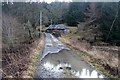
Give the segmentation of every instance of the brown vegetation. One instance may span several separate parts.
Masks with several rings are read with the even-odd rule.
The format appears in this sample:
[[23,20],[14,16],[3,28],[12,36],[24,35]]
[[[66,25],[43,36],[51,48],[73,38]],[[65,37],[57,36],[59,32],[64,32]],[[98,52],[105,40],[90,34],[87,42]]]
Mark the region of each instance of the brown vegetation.
[[3,72],[3,77],[21,77],[22,75],[23,71],[27,70],[28,66],[28,65],[30,62],[30,56],[32,48],[33,47],[34,47],[33,43],[31,42],[27,43],[25,42],[20,45],[15,47],[5,48],[2,49],[2,67],[4,74]]
[[38,58],[39,54],[39,53],[41,49],[44,44],[43,45],[43,41],[38,39],[39,40],[33,41],[31,41],[27,42],[29,41],[22,43],[20,43],[22,44],[16,47],[7,48],[3,48],[2,51],[2,66],[3,72],[2,70],[3,74],[3,77],[9,78],[13,77],[11,78],[24,78],[22,77],[27,78],[33,77],[33,76],[32,72],[34,72],[34,71],[30,72],[29,70],[29,72],[27,71],[30,66],[31,68],[30,64],[34,65],[35,67],[37,63],[37,61],[34,61],[34,63],[32,63],[33,58],[36,58],[36,54]]
[[[2,74],[3,72],[2,76],[5,77],[11,77],[16,78],[20,77],[20,78],[24,76],[24,72],[29,68],[29,64],[30,64],[32,59],[31,56],[33,56],[33,50],[38,48],[35,48],[38,46],[39,40],[41,40],[35,32],[36,32],[33,28],[30,23],[26,24],[21,24],[17,19],[17,18],[10,15],[6,15],[4,12],[2,15],[3,16],[2,21],[3,22],[2,25],[2,30],[3,28],[2,35]],[[43,46],[42,44],[41,46]]]
[[109,76],[111,75],[115,77],[118,77],[118,60],[119,62],[118,57],[118,53],[119,47],[115,46],[106,45],[102,44],[104,45],[95,45],[91,46],[90,43],[85,42],[87,41],[81,41],[75,38],[76,37],[72,38],[68,38],[64,36],[63,35],[61,39],[64,41],[62,42],[64,42],[71,46],[72,46],[72,48],[85,52],[83,54],[86,61],[90,62],[91,63],[95,66],[98,65],[102,68],[107,71],[110,75],[107,75],[107,76],[111,77]]

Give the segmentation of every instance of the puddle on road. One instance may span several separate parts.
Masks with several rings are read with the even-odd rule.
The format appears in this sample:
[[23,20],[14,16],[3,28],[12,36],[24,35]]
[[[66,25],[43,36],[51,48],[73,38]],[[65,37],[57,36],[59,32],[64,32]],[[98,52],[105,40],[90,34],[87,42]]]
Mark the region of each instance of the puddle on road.
[[[93,78],[105,78],[104,75],[101,74],[85,62],[84,62],[82,58],[78,57],[76,54],[75,55],[73,51],[67,50],[61,50],[60,52],[56,54],[56,53],[51,54],[47,54],[47,55],[44,59],[40,61],[40,64],[39,64],[35,74],[35,78],[89,78],[89,80]],[[103,79],[98,79],[101,80],[105,80]]]
[[47,62],[45,62],[40,65],[42,66],[39,66],[40,71],[39,69],[40,72],[39,73],[39,77],[42,78],[104,78],[104,76],[99,74],[98,73],[96,70],[94,70],[91,72],[87,69],[82,69],[81,73],[80,71],[78,71],[74,70],[70,64],[68,63],[63,63],[55,65],[51,64],[53,63]]
[[[66,76],[70,78],[69,76],[71,75],[65,75],[67,74],[66,71],[67,69],[70,69],[71,67],[71,65],[67,64],[62,64],[54,65],[49,62],[47,62],[40,65],[42,66],[39,66],[39,70],[40,68],[39,73],[39,77],[42,78],[66,78]],[[66,67],[66,70],[65,69]]]

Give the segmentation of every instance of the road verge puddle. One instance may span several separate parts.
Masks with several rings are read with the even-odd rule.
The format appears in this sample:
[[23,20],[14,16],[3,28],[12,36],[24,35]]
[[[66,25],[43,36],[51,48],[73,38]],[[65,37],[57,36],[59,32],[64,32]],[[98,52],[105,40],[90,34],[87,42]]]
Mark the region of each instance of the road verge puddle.
[[41,64],[40,77],[43,78],[104,78],[104,76],[100,74],[95,70],[94,69],[91,73],[88,69],[85,69],[85,68],[80,71],[74,70],[72,66],[68,63],[64,63],[56,64],[56,65],[51,63],[48,61],[46,62],[45,62]]

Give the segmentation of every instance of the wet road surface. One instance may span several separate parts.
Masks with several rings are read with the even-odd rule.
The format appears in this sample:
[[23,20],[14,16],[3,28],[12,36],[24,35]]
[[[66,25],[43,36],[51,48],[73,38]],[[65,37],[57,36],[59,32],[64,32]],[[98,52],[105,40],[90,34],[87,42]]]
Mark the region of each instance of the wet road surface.
[[64,45],[56,38],[51,34],[49,33],[45,33],[46,39],[45,47],[43,51],[41,56],[41,60],[48,54],[53,53],[57,53],[61,50],[64,49],[71,50]]
[[[105,76],[102,74],[97,70],[91,66],[87,63],[74,52],[68,48],[63,44],[56,38],[51,34],[47,33],[45,34],[46,36],[46,40],[45,47],[42,53],[40,61],[38,65],[38,67],[35,74],[35,78],[82,78],[82,80],[85,80],[89,78],[89,80],[93,80],[94,77],[97,80],[104,80]],[[84,77],[85,79],[83,79]]]

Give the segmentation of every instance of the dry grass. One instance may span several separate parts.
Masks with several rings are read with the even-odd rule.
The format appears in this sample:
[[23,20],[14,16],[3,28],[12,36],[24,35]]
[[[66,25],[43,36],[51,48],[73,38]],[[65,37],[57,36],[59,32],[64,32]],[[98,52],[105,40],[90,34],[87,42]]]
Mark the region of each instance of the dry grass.
[[24,72],[24,74],[23,78],[26,78],[33,77],[37,67],[38,62],[40,58],[40,54],[42,51],[44,47],[45,41],[44,43],[45,40],[43,35],[42,34],[42,38],[39,40],[35,42],[36,47],[37,48],[33,49],[32,53],[34,53],[30,55],[31,60],[32,59],[30,63],[29,62],[29,66],[27,70],[27,71]]
[[76,37],[76,38],[80,36],[76,35],[77,27],[75,25],[74,27],[70,26],[69,25],[70,33],[65,35],[65,37],[70,38]]
[[[67,34],[69,36],[63,35],[60,39],[60,40],[73,48],[78,51],[80,56],[81,56],[88,62],[95,66],[104,74],[109,77],[118,77],[118,48],[120,47],[114,46],[92,46],[88,43],[85,41],[80,42],[75,35],[80,36],[77,34],[73,34],[73,35],[71,34],[77,31],[74,30],[76,29],[73,30],[74,32]],[[74,36],[72,38],[71,35]]]
[[2,51],[2,71],[3,75],[1,75],[5,78],[31,78],[33,75],[36,68],[37,61],[39,57],[38,58],[41,49],[42,49],[44,42],[44,40],[39,40],[41,39],[30,42],[28,42],[20,43],[22,44],[16,47],[8,48],[3,48]]

